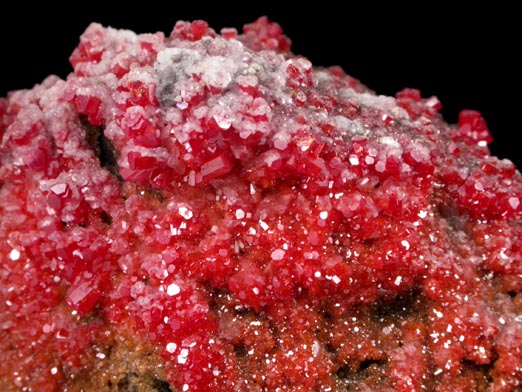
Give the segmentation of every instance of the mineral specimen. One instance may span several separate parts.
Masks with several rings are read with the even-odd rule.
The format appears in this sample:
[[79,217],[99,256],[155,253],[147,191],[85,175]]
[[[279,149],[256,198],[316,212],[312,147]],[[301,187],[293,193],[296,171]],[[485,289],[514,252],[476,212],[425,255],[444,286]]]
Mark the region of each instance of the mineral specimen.
[[315,69],[307,59],[290,53],[290,42],[278,25],[262,18],[246,26],[240,36],[235,29],[223,29],[220,36],[204,22],[178,22],[168,38],[161,33],[140,35],[92,24],[82,36],[70,59],[74,71],[64,81],[52,76],[30,90],[16,91],[0,102],[0,383],[3,391],[348,391],[522,391],[522,177],[511,162],[490,156],[487,145],[492,140],[485,121],[477,111],[462,111],[457,125],[447,125],[437,111],[442,107],[436,97],[422,98],[419,90],[405,89],[394,98],[377,95],[337,67]]

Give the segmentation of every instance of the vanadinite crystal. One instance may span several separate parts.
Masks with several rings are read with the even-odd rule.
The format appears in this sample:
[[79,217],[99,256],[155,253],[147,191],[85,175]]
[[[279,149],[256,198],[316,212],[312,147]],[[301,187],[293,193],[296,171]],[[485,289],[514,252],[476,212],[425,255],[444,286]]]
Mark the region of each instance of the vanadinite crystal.
[[485,121],[477,111],[462,111],[457,125],[447,125],[438,112],[441,106],[436,97],[422,98],[418,90],[404,89],[393,98],[377,95],[337,67],[315,69],[307,59],[290,53],[290,42],[278,25],[263,18],[244,27],[243,35],[227,28],[219,35],[204,22],[178,22],[168,38],[161,33],[140,35],[92,24],[82,36],[70,59],[74,70],[65,81],[52,76],[30,90],[16,91],[0,101],[0,383],[2,391],[346,391],[522,391],[522,177],[511,162],[490,156],[487,144],[492,140]]

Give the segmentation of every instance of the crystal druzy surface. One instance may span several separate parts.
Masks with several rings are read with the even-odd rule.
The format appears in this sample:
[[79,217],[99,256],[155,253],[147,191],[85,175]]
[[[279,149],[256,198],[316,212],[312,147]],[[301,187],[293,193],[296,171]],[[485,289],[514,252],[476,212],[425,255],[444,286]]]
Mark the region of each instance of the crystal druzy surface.
[[204,22],[178,22],[169,37],[161,33],[141,35],[91,24],[70,58],[74,71],[64,80],[52,76],[30,90],[15,91],[0,101],[0,384],[4,391],[112,390],[205,391],[522,391],[522,177],[511,162],[490,156],[487,145],[492,139],[480,113],[463,110],[456,125],[448,125],[438,112],[442,105],[435,97],[422,98],[418,90],[405,89],[393,97],[379,96],[337,67],[315,69],[307,59],[290,53],[290,42],[278,25],[263,18],[244,27],[243,35],[226,28],[219,35]]

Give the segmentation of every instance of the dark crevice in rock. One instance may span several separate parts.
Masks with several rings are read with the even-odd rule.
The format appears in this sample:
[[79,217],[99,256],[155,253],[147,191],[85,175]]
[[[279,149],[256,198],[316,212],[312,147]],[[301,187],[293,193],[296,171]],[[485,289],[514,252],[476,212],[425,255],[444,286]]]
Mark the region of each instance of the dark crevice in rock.
[[387,362],[384,360],[380,360],[366,359],[359,364],[359,371],[365,371],[370,368],[375,366],[379,367],[384,365]]
[[468,229],[466,227],[466,223],[468,220],[468,216],[459,212],[456,208],[450,205],[442,203],[437,203],[437,208],[436,210],[439,216],[447,221],[448,225],[455,233],[462,232],[468,235],[470,234]]
[[119,392],[136,392],[138,391],[138,387],[134,384],[133,380],[138,377],[135,373],[130,373],[132,374],[128,374],[118,382],[117,386]]
[[100,132],[99,143],[100,149],[100,153],[99,157],[100,161],[102,167],[104,167],[117,177],[120,182],[122,182],[117,163],[117,152],[114,147],[111,141],[103,136],[103,132]]
[[132,372],[125,375],[122,379],[118,381],[117,386],[119,392],[174,392],[166,381],[155,378],[149,375],[139,375],[133,372]]
[[209,305],[211,310],[215,313],[219,315],[229,310],[227,306],[227,302],[230,301],[230,293],[224,289],[216,288],[209,284],[205,284],[205,289],[209,294]]
[[416,318],[422,317],[424,313],[425,303],[425,298],[420,289],[415,289],[404,295],[400,295],[392,299],[381,300],[376,305],[374,316],[376,320],[403,319],[411,317]]
[[325,347],[326,352],[330,353],[335,354],[337,350],[331,343],[326,343],[324,347]]
[[156,378],[152,380],[152,387],[158,392],[174,392],[166,381],[160,380]]
[[243,358],[246,357],[247,353],[247,349],[246,349],[245,345],[241,344],[238,344],[234,345],[234,351],[235,355],[239,358]]
[[100,149],[98,143],[99,138],[101,133],[103,133],[103,127],[96,127],[89,123],[86,115],[80,115],[79,118],[81,126],[85,129],[86,133],[85,136],[85,140],[89,146],[98,157],[100,156]]
[[101,211],[100,214],[100,218],[102,222],[109,226],[112,225],[112,217],[105,211]]
[[486,392],[489,390],[489,386],[493,381],[492,373],[494,370],[494,359],[490,364],[480,365],[468,360],[464,360],[462,363],[463,367],[462,372],[464,376],[467,380],[472,380],[474,385],[474,390],[478,392]]
[[106,169],[116,176],[119,182],[123,182],[119,172],[117,161],[119,154],[117,150],[114,147],[111,141],[104,136],[104,129],[102,126],[98,127],[94,126],[88,122],[86,115],[80,115],[80,122],[86,131],[86,142],[99,159],[101,167]]
[[348,382],[352,382],[364,380],[370,378],[380,378],[384,373],[384,369],[387,363],[387,360],[375,359],[367,359],[359,363],[359,367],[356,371],[350,366],[344,366],[338,369],[336,373],[336,377],[342,380],[346,380]]

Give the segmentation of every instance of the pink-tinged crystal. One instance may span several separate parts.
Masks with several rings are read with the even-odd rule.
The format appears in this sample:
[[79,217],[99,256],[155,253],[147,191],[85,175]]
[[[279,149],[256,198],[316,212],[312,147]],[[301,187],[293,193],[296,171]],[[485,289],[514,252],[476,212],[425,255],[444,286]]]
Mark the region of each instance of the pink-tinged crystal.
[[157,165],[157,161],[155,157],[147,156],[143,156],[139,153],[134,152],[130,152],[128,155],[129,168],[133,170],[149,170],[154,169]]
[[132,389],[151,384],[156,390],[189,391],[521,391],[522,383],[522,177],[511,162],[490,156],[487,145],[492,141],[485,119],[476,111],[462,110],[457,125],[446,124],[438,112],[443,107],[436,97],[424,98],[418,89],[404,89],[394,97],[378,96],[338,67],[314,68],[307,59],[290,53],[290,42],[279,25],[263,17],[244,28],[243,34],[224,28],[220,36],[204,21],[178,22],[168,37],[162,33],[141,35],[91,24],[70,58],[74,70],[65,81],[52,76],[30,90],[16,91],[0,102],[0,385],[6,390],[38,391]]
[[493,140],[488,128],[486,122],[479,112],[472,110],[464,110],[460,112],[458,123],[458,133],[460,137],[465,138],[472,142],[480,143],[484,146],[492,142]]
[[99,289],[92,279],[86,279],[79,277],[72,284],[69,288],[67,294],[66,301],[69,306],[77,311],[82,315],[84,315],[93,310],[100,297]]
[[218,178],[226,174],[231,171],[233,167],[233,163],[228,159],[225,156],[221,155],[210,160],[201,165],[201,175],[203,180],[206,181],[216,178]]

